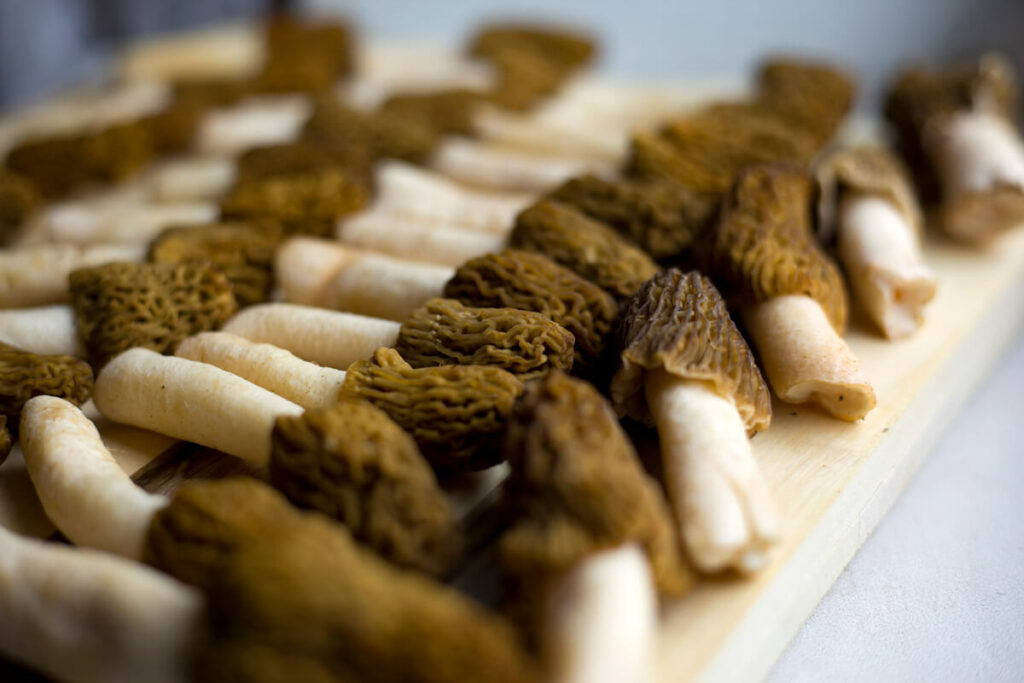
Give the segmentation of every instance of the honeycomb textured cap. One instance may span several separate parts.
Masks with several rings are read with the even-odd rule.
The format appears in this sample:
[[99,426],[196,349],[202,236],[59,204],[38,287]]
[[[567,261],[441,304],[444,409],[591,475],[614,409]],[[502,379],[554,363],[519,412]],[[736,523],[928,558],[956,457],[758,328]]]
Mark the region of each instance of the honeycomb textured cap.
[[34,396],[43,395],[56,396],[80,406],[91,396],[93,384],[93,372],[89,365],[80,359],[64,355],[42,355],[22,350],[0,342],[0,414],[7,419],[8,429],[17,431],[22,409],[25,403]]
[[772,414],[770,394],[749,347],[731,318],[723,300],[711,282],[696,271],[685,273],[672,269],[661,272],[650,280],[624,305],[617,330],[617,341],[621,350],[620,365],[611,383],[611,397],[619,412],[649,422],[650,416],[642,384],[647,370],[662,369],[681,378],[707,382],[721,395],[733,401],[749,433],[768,428]]

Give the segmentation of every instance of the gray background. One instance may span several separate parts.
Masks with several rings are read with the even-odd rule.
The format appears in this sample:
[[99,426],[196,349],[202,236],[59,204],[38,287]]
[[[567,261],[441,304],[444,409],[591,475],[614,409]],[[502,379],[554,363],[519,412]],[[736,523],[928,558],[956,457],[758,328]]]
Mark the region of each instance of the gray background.
[[[770,676],[770,681],[1024,681],[1024,505],[1020,491],[1024,478],[1024,451],[1017,429],[1023,415],[1019,391],[1024,384],[1024,339],[1019,335],[1010,352],[956,423],[905,493],[803,627]],[[523,0],[514,4],[480,0],[433,2],[406,0],[348,3],[314,0],[309,5],[344,9],[370,36],[433,39],[456,44],[483,18],[541,16],[586,25],[599,34],[605,50],[602,68],[615,74],[651,78],[731,76],[744,72],[765,52],[808,53],[832,58],[856,70],[864,87],[861,108],[873,109],[886,74],[904,59],[951,58],[994,47],[1009,52],[1020,70],[1024,63],[1024,2],[1001,0],[933,0],[817,2],[810,0],[661,3],[651,0],[550,2]],[[250,15],[269,5],[261,0],[0,0],[0,104],[26,100],[78,79],[100,74],[104,56],[125,37]]]

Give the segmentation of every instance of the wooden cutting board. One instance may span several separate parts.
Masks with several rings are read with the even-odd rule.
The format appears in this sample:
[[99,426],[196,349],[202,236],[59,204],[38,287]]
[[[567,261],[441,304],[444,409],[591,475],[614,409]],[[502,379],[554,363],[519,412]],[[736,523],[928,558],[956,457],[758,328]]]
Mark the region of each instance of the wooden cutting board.
[[[1024,228],[1004,236],[986,249],[963,248],[936,236],[928,236],[925,256],[938,275],[939,289],[923,330],[911,339],[889,343],[875,334],[861,312],[855,310],[848,339],[874,385],[879,404],[864,420],[848,425],[814,411],[776,403],[772,428],[754,438],[754,451],[780,505],[785,535],[772,563],[753,579],[730,577],[703,581],[693,593],[664,609],[660,645],[664,681],[747,681],[762,677],[888,509],[961,406],[967,400],[1024,322],[1024,232]],[[247,469],[237,460],[142,430],[115,424],[100,417],[90,403],[86,406],[119,464],[149,490],[170,491],[184,478],[222,475]],[[448,493],[465,519],[479,557],[469,560],[454,581],[461,586],[479,583],[492,567],[488,545],[501,521],[492,514],[503,469],[496,468],[451,485]],[[25,534],[46,538],[55,532],[36,499],[18,448],[0,469],[0,524]]]

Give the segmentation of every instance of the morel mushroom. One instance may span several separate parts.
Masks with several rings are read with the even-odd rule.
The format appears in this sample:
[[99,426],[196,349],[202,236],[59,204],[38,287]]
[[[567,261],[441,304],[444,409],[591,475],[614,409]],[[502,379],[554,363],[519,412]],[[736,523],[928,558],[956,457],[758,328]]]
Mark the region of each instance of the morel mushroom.
[[572,367],[574,338],[572,333],[543,314],[510,308],[486,308],[468,307],[452,299],[434,298],[412,313],[402,325],[395,347],[399,354],[414,368],[441,365],[483,365],[500,367],[525,380],[542,376],[554,369],[569,371]]
[[253,180],[238,185],[221,203],[222,218],[249,221],[269,221],[278,223],[286,234],[300,234],[323,236],[331,235],[338,217],[360,210],[367,203],[367,190],[361,182],[355,180],[347,173],[333,167],[319,171]]
[[0,341],[0,414],[8,418],[10,430],[17,430],[23,405],[33,397],[43,395],[60,397],[79,405],[88,400],[93,388],[93,373],[88,364],[76,358],[65,355],[44,355],[21,350]]
[[84,247],[66,244],[40,244],[11,249],[0,253],[0,308],[18,308],[60,303],[69,301],[68,277],[71,272],[79,268],[94,266],[112,262],[133,262],[143,260],[145,249],[143,245],[99,244]]
[[379,111],[426,122],[431,127],[441,133],[471,135],[474,131],[473,121],[476,113],[483,99],[483,94],[468,90],[448,90],[424,94],[393,95],[381,105]]
[[507,430],[504,451],[512,469],[505,491],[519,518],[500,540],[502,567],[512,589],[512,596],[524,606],[546,661],[557,681],[652,681],[657,622],[657,602],[653,585],[662,593],[677,596],[689,589],[692,578],[682,557],[669,511],[657,484],[645,474],[630,443],[606,401],[588,384],[555,371],[539,382],[531,383],[518,401]]
[[756,466],[747,436],[768,427],[771,416],[770,396],[750,351],[712,283],[695,271],[685,274],[672,268],[651,278],[623,308],[617,333],[622,360],[611,384],[611,396],[619,412],[656,425],[660,436],[664,475],[678,525],[692,561],[703,571],[713,572],[729,567],[753,572],[765,564],[770,546],[777,540],[779,524],[772,497]]
[[875,406],[875,394],[858,361],[841,336],[847,316],[846,294],[839,271],[814,241],[811,231],[811,181],[804,172],[789,167],[756,166],[743,172],[725,203],[713,238],[712,255],[714,276],[731,308],[738,308],[773,390],[784,401],[792,403],[815,402],[836,418],[853,421],[862,417]]
[[898,131],[903,150],[923,192],[929,199],[940,195],[939,221],[946,232],[956,239],[971,242],[984,241],[1024,221],[1024,143],[1016,126],[1018,87],[1012,65],[1003,56],[990,54],[967,66],[947,68],[916,67],[900,73],[889,88],[884,113]]
[[606,225],[594,220],[566,205],[550,200],[541,200],[518,215],[509,243],[511,247],[540,253],[601,287],[620,300],[628,298],[648,279],[658,271],[658,267],[645,252],[627,241]]
[[607,180],[591,175],[572,179],[549,194],[550,198],[573,207],[587,216],[610,226],[640,246],[653,258],[660,261],[687,257],[695,245],[701,242],[702,236],[715,214],[717,203],[710,196],[670,182],[640,182],[628,179]]
[[343,148],[356,147],[368,150],[372,159],[393,158],[418,163],[424,161],[439,142],[439,133],[426,122],[403,113],[379,111],[370,113],[357,111],[342,104],[336,97],[329,96],[318,99],[312,112],[303,129],[303,137],[315,144]]
[[447,571],[458,555],[460,543],[459,530],[451,509],[430,468],[420,453],[415,441],[381,410],[364,401],[343,401],[327,407],[306,411],[302,416],[278,418],[273,431],[269,481],[296,506],[319,511],[345,524],[355,539],[367,545],[384,558],[398,565],[440,575]]
[[780,117],[795,128],[810,134],[814,139],[816,147],[820,148],[828,142],[851,107],[855,96],[855,85],[848,74],[822,63],[784,59],[772,59],[761,65],[758,76],[758,91],[756,104]]
[[217,224],[195,228],[171,228],[163,232],[150,246],[148,260],[155,263],[190,263],[205,262],[211,264],[227,278],[238,305],[243,307],[264,301],[268,298],[272,284],[272,261],[280,236],[278,227],[272,223],[265,225]]
[[28,179],[0,168],[0,245],[5,245],[16,232],[40,206],[42,201],[36,188]]
[[497,443],[515,400],[522,391],[522,382],[510,373],[495,367],[461,365],[413,368],[393,349],[379,349],[371,360],[357,362],[348,368],[341,397],[364,399],[386,412],[395,422],[413,436],[427,460],[436,470],[446,473],[486,468],[501,461]]
[[238,307],[225,276],[205,264],[179,263],[114,263],[72,271],[69,280],[79,336],[95,364],[100,367],[123,350],[141,347],[169,353],[185,337],[221,325]]
[[599,368],[618,308],[614,298],[599,287],[555,263],[543,255],[519,250],[507,250],[473,259],[462,265],[444,287],[444,296],[457,300],[466,305],[484,307],[507,307],[533,311],[546,315],[572,333],[575,338],[574,370],[578,373],[593,373]]
[[343,147],[318,145],[306,140],[300,140],[295,142],[259,147],[248,150],[239,156],[235,163],[238,184],[286,175],[303,175],[333,168],[347,172],[352,178],[369,184],[372,159],[367,149],[360,147]]
[[914,332],[923,322],[923,308],[934,296],[937,283],[935,276],[924,262],[919,241],[923,220],[910,180],[902,164],[887,151],[878,147],[856,147],[838,151],[824,162],[817,173],[822,188],[821,209],[823,224],[834,223],[838,252],[855,294],[875,323],[888,338],[904,337]]

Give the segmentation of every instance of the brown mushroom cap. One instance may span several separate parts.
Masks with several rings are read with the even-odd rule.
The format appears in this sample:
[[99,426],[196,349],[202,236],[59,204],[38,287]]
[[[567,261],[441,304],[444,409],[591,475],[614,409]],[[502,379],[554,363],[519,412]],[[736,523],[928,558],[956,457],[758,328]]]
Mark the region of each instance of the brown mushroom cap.
[[372,360],[353,363],[348,369],[341,393],[341,397],[367,400],[383,411],[414,438],[431,466],[445,473],[486,468],[501,461],[497,441],[523,385],[514,375],[496,367],[454,365],[413,369],[394,349],[378,349]]
[[139,346],[163,353],[171,352],[185,337],[221,326],[235,311],[237,305],[227,278],[207,264],[185,263],[113,263],[75,270],[69,275],[70,293],[75,312],[78,335],[98,368],[122,351]]
[[319,62],[327,68],[333,78],[351,73],[355,65],[355,47],[350,26],[338,20],[323,21],[297,20],[294,16],[279,15],[265,25],[264,40],[267,52],[267,64],[301,62]]
[[543,254],[552,260],[600,286],[618,299],[625,299],[632,295],[640,285],[658,270],[657,264],[643,251],[610,228],[567,205],[545,199],[537,202],[520,213],[509,239],[509,246]]
[[5,245],[15,233],[42,204],[42,200],[36,188],[27,178],[0,168],[0,245]]
[[707,382],[721,395],[733,401],[749,434],[768,428],[772,415],[770,394],[749,347],[732,320],[721,296],[709,280],[695,271],[684,273],[672,268],[654,276],[623,307],[616,333],[622,360],[611,384],[611,398],[619,412],[647,422],[651,420],[643,388],[644,377],[647,370],[663,369],[678,377]]
[[369,150],[372,158],[395,158],[413,162],[422,162],[432,152],[439,141],[439,134],[427,121],[395,112],[378,111],[370,113],[358,111],[345,106],[331,95],[317,100],[312,114],[304,126],[303,136],[314,143],[343,148],[362,147]]
[[63,355],[43,355],[21,350],[0,341],[0,414],[9,421],[9,430],[17,431],[23,406],[30,398],[40,395],[56,396],[78,405],[83,404],[92,393],[93,373],[89,365],[80,359]]
[[829,140],[853,104],[856,89],[852,78],[844,72],[825,64],[807,61],[786,59],[773,59],[762,64],[758,77],[759,90],[757,103],[777,115],[794,127],[810,133],[819,148]]
[[12,447],[12,438],[10,432],[7,427],[7,416],[0,414],[0,465],[7,459]]
[[595,57],[596,49],[593,39],[579,32],[566,29],[554,30],[547,26],[507,23],[484,27],[470,41],[469,53],[474,56],[489,59],[496,59],[510,50],[529,52],[551,64],[566,69],[574,69],[584,65]]
[[364,184],[347,173],[336,168],[326,168],[317,171],[256,179],[238,185],[221,202],[221,215],[224,219],[248,221],[271,221],[279,223],[285,233],[325,237],[332,234],[338,217],[363,209],[368,200],[368,191]]
[[592,174],[572,179],[549,194],[549,198],[571,206],[586,215],[610,226],[645,250],[649,255],[658,261],[686,257],[709,225],[717,208],[717,200],[706,194],[698,193],[678,184],[666,182],[640,182],[628,179],[606,180]]
[[266,301],[271,291],[273,280],[272,270],[274,254],[280,239],[280,229],[274,222],[259,225],[239,224],[215,224],[197,228],[192,226],[166,229],[151,243],[148,260],[155,263],[207,262],[216,267],[229,280],[234,295],[240,307]]
[[607,402],[590,384],[555,371],[540,381],[530,383],[517,403],[506,434],[504,451],[511,468],[505,494],[519,515],[516,524],[505,533],[500,542],[502,569],[514,587],[514,596],[532,602],[543,599],[546,586],[591,554],[633,542],[642,546],[649,559],[654,580],[662,593],[679,596],[691,586],[692,574],[681,553],[668,508],[658,484],[644,472],[634,450]]
[[202,575],[208,615],[204,637],[198,639],[193,674],[198,680],[241,680],[262,683],[284,683],[290,681],[400,681],[442,683],[471,680],[500,683],[527,683],[540,679],[536,663],[525,652],[509,622],[449,588],[414,573],[397,570],[354,543],[344,528],[319,515],[298,512],[273,490],[253,479],[186,482],[168,508],[156,513],[159,520],[186,522],[188,532],[167,544],[168,558],[176,551],[195,560],[191,565],[171,565],[173,576],[188,581],[178,570],[207,564]]
[[847,298],[843,281],[837,267],[814,241],[811,225],[812,182],[806,173],[796,168],[770,165],[751,167],[742,173],[722,207],[718,224],[713,236],[712,259],[714,278],[731,309],[785,295],[805,295],[819,302],[833,327],[841,333],[845,326],[847,311]]
[[354,179],[369,185],[372,172],[372,157],[369,149],[356,145],[344,146],[316,144],[309,141],[302,140],[294,142],[260,147],[248,150],[241,154],[236,161],[237,181],[239,185],[276,176],[304,175],[332,168],[344,171]]
[[402,95],[394,95],[387,99],[380,107],[381,112],[394,114],[401,117],[412,118],[427,122],[431,127],[440,132],[470,135],[475,132],[474,117],[485,96],[478,92],[456,89],[424,94]]
[[618,308],[614,298],[604,290],[540,254],[511,249],[472,259],[459,267],[445,287],[444,295],[467,305],[485,307],[508,307],[538,312],[547,316],[570,331],[575,337],[574,369],[577,373],[590,372],[600,365]]
[[834,220],[834,213],[841,194],[845,192],[854,192],[879,196],[890,202],[905,218],[910,226],[919,232],[923,229],[923,219],[908,171],[902,162],[885,148],[874,146],[858,146],[840,150],[826,158],[818,168],[816,174],[819,187],[821,191],[819,202],[819,232],[830,227]]
[[413,368],[443,365],[482,365],[500,367],[525,380],[545,375],[552,369],[570,370],[573,362],[574,335],[544,314],[512,308],[484,308],[468,307],[453,299],[433,298],[413,312],[401,327],[395,349]]
[[433,473],[420,453],[414,440],[377,407],[363,401],[342,401],[332,407],[306,411],[302,416],[280,416],[274,425],[269,471],[271,483],[298,507],[316,510],[345,524],[356,539],[374,549],[379,555],[400,566],[415,568],[433,574],[444,574],[458,555],[460,542],[458,525]]

